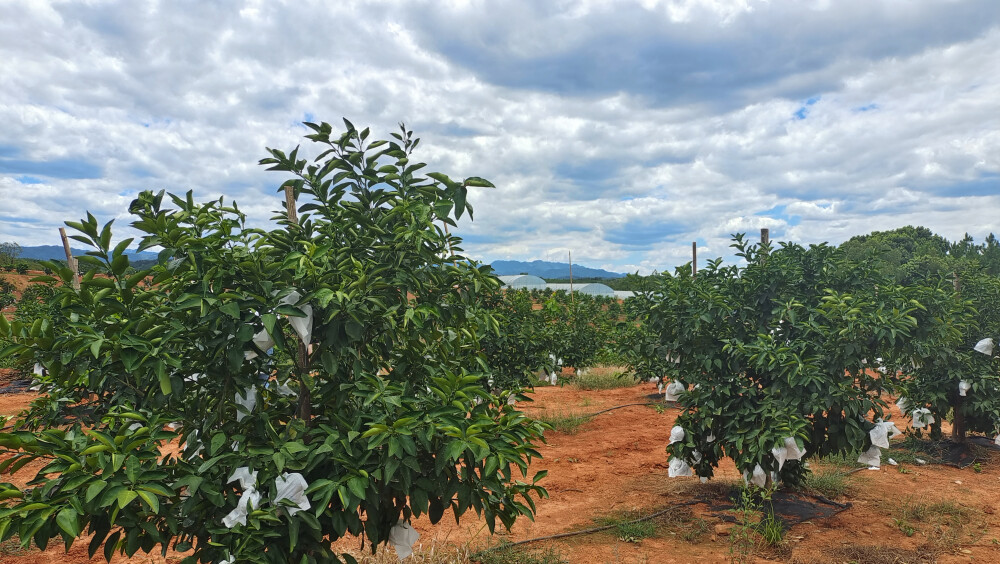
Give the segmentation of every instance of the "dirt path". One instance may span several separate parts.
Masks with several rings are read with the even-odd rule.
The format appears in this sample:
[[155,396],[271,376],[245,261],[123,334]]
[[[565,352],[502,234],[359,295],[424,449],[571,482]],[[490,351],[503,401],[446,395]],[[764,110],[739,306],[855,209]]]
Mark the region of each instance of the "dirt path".
[[[1000,497],[1000,457],[965,469],[912,463],[912,456],[899,466],[884,465],[881,470],[861,470],[848,476],[848,494],[835,500],[853,505],[832,518],[810,520],[790,528],[784,549],[759,551],[757,562],[1000,562],[1000,520],[995,513]],[[724,502],[726,486],[740,482],[732,462],[725,462],[708,485],[695,478],[668,479],[665,448],[677,409],[656,410],[653,406],[632,406],[601,414],[582,424],[573,434],[547,432],[548,443],[539,449],[545,458],[533,464],[531,471],[550,470],[543,482],[551,498],[539,501],[536,521],[519,520],[511,532],[490,537],[484,523],[468,512],[458,526],[448,514],[436,527],[421,519],[415,523],[422,547],[449,545],[480,547],[506,540],[516,541],[595,526],[595,518],[623,513],[644,514],[701,497]],[[620,540],[613,534],[599,533],[529,545],[533,548],[553,547],[565,562],[592,564],[611,562],[641,563],[729,562],[732,535],[716,534],[732,527],[721,519],[726,512],[703,503],[677,510],[676,519],[658,520],[655,536],[632,542]],[[538,388],[534,394],[535,401],[520,405],[527,414],[586,414],[617,405],[647,401],[655,386],[647,384],[605,391],[581,391],[569,386]],[[86,563],[85,543],[78,543],[68,556],[60,547],[16,556],[0,552],[0,564]],[[10,414],[28,405],[31,394],[0,396],[0,414]],[[156,555],[115,562],[165,562]],[[341,549],[356,551],[357,541],[341,542]],[[831,468],[814,462],[813,470],[821,473]],[[379,562],[395,561],[386,554]]]

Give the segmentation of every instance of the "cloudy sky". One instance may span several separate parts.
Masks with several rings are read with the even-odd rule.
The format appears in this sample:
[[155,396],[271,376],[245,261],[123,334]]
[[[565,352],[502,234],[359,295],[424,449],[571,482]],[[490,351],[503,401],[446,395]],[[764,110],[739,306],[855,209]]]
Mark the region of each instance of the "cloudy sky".
[[474,191],[475,221],[459,225],[468,254],[480,259],[561,260],[572,250],[575,262],[620,271],[665,270],[689,260],[691,241],[698,241],[700,257],[727,256],[730,233],[771,228],[772,239],[839,243],[855,234],[920,224],[951,238],[1000,232],[1000,0],[591,0],[421,1],[86,1],[0,0],[0,239],[28,244],[58,244],[57,226],[90,210],[101,220],[116,218],[126,236],[127,205],[140,189],[193,190],[201,201],[226,195],[262,224],[281,203],[275,189],[285,178],[255,165],[267,146],[291,150],[305,133],[301,120],[338,122],[342,116],[385,137],[403,120],[422,140],[416,158],[453,177],[486,176],[498,189]]

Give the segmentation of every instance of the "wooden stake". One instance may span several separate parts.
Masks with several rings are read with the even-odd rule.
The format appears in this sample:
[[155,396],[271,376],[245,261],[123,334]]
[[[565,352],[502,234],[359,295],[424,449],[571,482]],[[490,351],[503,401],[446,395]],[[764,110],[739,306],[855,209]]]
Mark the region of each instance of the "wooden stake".
[[692,241],[692,275],[694,278],[697,274],[697,243]]
[[761,245],[764,246],[769,244],[769,228],[761,228],[760,235]]
[[571,303],[575,305],[575,301],[573,287],[572,261],[571,255],[571,251],[568,251],[569,261],[569,271],[570,289]]
[[[966,424],[964,414],[961,410],[964,403],[965,398],[957,394],[956,399],[956,403],[953,408],[952,440],[964,444],[966,441]],[[961,290],[961,280],[957,272],[953,272],[953,287],[956,294],[960,296]]]
[[60,227],[59,230],[65,253],[67,260],[67,265],[73,272],[73,286],[75,290],[80,290],[80,281],[78,265],[76,258],[73,256],[68,238],[66,234],[65,228]]
[[[308,424],[311,417],[311,392],[307,389],[302,375],[309,373],[309,361],[307,344],[298,339],[297,356],[297,363],[301,372],[299,376],[300,388],[298,407],[298,416]],[[285,189],[286,209],[289,221],[297,224],[297,207],[294,192],[294,187],[285,185]]]
[[285,186],[286,211],[290,222],[297,223],[297,208],[295,200],[294,189],[292,186]]

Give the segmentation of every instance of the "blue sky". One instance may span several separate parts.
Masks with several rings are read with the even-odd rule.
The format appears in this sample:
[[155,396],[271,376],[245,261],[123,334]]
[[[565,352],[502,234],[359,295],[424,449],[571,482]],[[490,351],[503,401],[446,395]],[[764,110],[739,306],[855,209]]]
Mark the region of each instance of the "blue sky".
[[995,0],[614,0],[554,1],[395,0],[326,2],[229,1],[203,2],[5,0],[0,30],[0,240],[58,245],[57,227],[90,211],[103,220],[117,218],[119,236],[128,236],[126,205],[140,189],[194,190],[198,199],[235,198],[256,224],[265,224],[281,201],[274,190],[285,179],[256,165],[266,146],[290,150],[302,139],[304,118],[339,123],[341,116],[386,137],[403,120],[423,140],[416,157],[452,177],[483,176],[498,187],[472,193],[476,221],[460,223],[467,253],[478,259],[561,260],[572,250],[575,262],[620,271],[667,270],[690,259],[690,241],[699,241],[699,257],[728,256],[729,234],[769,227],[772,239],[839,243],[853,235],[911,224],[924,225],[950,238],[1000,231],[1000,3]]

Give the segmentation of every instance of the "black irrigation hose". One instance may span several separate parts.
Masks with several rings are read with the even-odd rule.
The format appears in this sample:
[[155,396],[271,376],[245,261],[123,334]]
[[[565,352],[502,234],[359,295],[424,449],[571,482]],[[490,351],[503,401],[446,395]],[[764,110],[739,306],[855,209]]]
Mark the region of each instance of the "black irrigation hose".
[[[585,418],[589,418],[611,411],[627,407],[636,406],[658,405],[664,403],[659,401],[654,401],[650,402],[643,402],[631,403],[612,407],[593,413],[587,414],[575,415],[572,417]],[[529,407],[535,407],[534,405]]]
[[654,401],[652,402],[642,402],[626,404],[613,407],[609,408],[593,413],[580,416],[583,417],[593,417],[597,415],[602,414],[614,410],[626,407],[635,406],[640,406],[661,404],[664,402]]
[[[587,529],[527,539],[511,543],[507,543],[484,549],[478,553],[484,553],[514,546],[549,540],[553,540],[605,531],[623,525],[629,525],[653,519],[663,515],[677,508],[705,503],[706,499],[697,499],[673,505],[647,516],[623,523],[596,527]],[[822,495],[814,494],[810,496],[818,501],[839,508],[832,515],[836,515],[853,507],[852,503],[843,504],[829,499]],[[790,524],[799,524],[809,519],[804,519]]]
[[815,499],[823,503],[841,508],[843,510],[850,508],[854,504],[850,503],[843,504],[829,499],[822,495],[818,494],[809,494]]
[[542,541],[558,539],[604,531],[623,525],[629,525],[653,519],[680,507],[694,505],[704,502],[701,500],[693,500],[686,502],[674,505],[645,517],[622,523],[603,526],[534,538],[519,541],[511,543],[507,543],[484,549],[480,553],[490,552],[495,550]]

